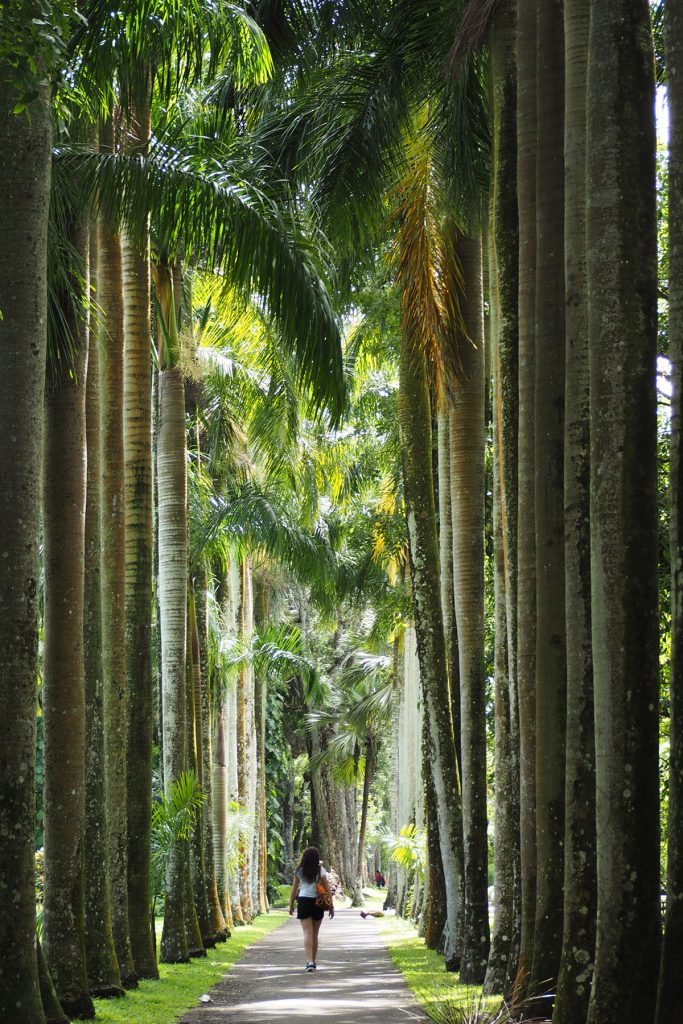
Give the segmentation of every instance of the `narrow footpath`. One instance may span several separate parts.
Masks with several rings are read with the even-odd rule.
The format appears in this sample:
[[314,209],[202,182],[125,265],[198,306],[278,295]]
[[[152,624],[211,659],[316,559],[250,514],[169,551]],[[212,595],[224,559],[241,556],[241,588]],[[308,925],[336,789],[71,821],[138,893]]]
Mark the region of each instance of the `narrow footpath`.
[[359,910],[337,910],[334,919],[325,918],[322,925],[316,972],[305,973],[301,925],[293,918],[246,951],[245,955],[209,993],[211,1001],[187,1012],[181,1019],[181,1024],[291,1024],[301,1021],[320,1021],[324,1024],[397,1024],[428,1020],[387,953],[374,919],[360,919]]

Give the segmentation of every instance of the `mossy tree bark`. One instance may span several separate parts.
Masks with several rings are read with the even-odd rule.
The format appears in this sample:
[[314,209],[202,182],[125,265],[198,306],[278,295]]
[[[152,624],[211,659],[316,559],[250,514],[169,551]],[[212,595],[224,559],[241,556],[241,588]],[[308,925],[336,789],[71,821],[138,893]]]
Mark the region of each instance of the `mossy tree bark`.
[[521,916],[520,951],[515,991],[517,1000],[524,996],[531,968],[534,938],[536,895],[536,786],[535,763],[536,724],[536,556],[534,494],[534,432],[536,249],[536,153],[537,137],[536,0],[519,0],[517,11],[517,185],[519,232],[519,387],[517,543],[517,641],[516,660],[519,707],[520,767],[520,816]]
[[453,573],[458,640],[461,707],[462,808],[464,840],[464,903],[460,979],[466,984],[481,984],[484,979],[489,952],[488,887],[488,845],[486,799],[486,693],[484,651],[484,503],[485,499],[484,348],[481,239],[461,236],[456,243],[463,273],[462,314],[469,341],[460,347],[464,382],[453,398],[449,422],[453,552]]
[[404,482],[411,555],[411,565],[420,669],[425,703],[434,749],[433,773],[436,798],[436,811],[446,890],[447,923],[446,964],[451,971],[459,968],[458,925],[461,908],[459,895],[463,872],[462,810],[450,702],[440,592],[433,584],[439,573],[439,563],[431,453],[432,447],[431,414],[427,377],[421,357],[404,330],[401,337],[399,403]]
[[441,598],[453,725],[459,773],[461,769],[461,723],[459,661],[457,624],[453,578],[453,545],[451,494],[449,413],[447,407],[437,412],[438,491],[440,572]]
[[[157,978],[156,945],[150,914],[150,856],[152,772],[152,681],[151,624],[153,552],[152,547],[152,391],[150,269],[148,235],[142,247],[132,237],[126,236],[123,245],[123,280],[125,303],[124,420],[125,524],[125,657],[127,684],[127,869],[130,943],[137,977]],[[135,89],[136,95],[127,130],[127,153],[134,158],[147,152],[151,129],[151,73],[143,66]]]
[[590,0],[564,0],[566,72],[565,133],[565,266],[566,312],[565,465],[565,562],[567,669],[566,806],[563,948],[553,1020],[558,1024],[584,1024],[588,1005],[594,953],[597,890],[595,837],[595,751],[590,586],[590,460],[588,353],[588,323],[585,240],[586,84]]
[[85,405],[88,340],[88,321],[85,310],[89,257],[89,224],[84,211],[70,211],[68,230],[77,264],[70,269],[73,289],[81,301],[75,302],[72,295],[62,295],[64,325],[73,348],[71,360],[63,352],[58,365],[48,368],[43,425],[44,448],[43,465],[44,608],[43,714],[45,743],[44,838],[45,853],[44,950],[60,1004],[68,1016],[89,1019],[95,1016],[94,1004],[88,992],[84,927],[83,882],[83,832],[85,816],[85,710],[83,638],[86,475],[86,438]]
[[587,98],[587,258],[590,400],[591,585],[596,741],[596,805],[598,904],[595,967],[588,1016],[589,1024],[633,1024],[654,1018],[661,937],[659,866],[657,502],[656,443],[657,250],[655,179],[654,69],[648,0],[591,0]]
[[21,1024],[46,1024],[39,989],[35,928],[35,739],[38,618],[41,445],[41,432],[45,374],[47,298],[46,276],[51,134],[49,99],[44,88],[21,116],[12,113],[19,98],[0,67],[0,167],[3,185],[3,214],[0,220],[0,351],[3,370],[0,385],[0,426],[5,445],[3,483],[0,489],[0,665],[0,836],[0,878],[0,1017]]
[[202,779],[203,789],[206,799],[203,809],[203,828],[202,837],[207,893],[212,929],[217,942],[226,939],[227,926],[220,901],[214,858],[213,829],[214,812],[213,775],[213,744],[216,698],[214,688],[220,683],[217,672],[212,678],[209,662],[208,639],[208,582],[206,568],[200,571],[196,595],[200,666],[201,674]]
[[538,126],[536,203],[537,247],[536,279],[535,432],[536,618],[536,839],[537,849],[536,914],[531,979],[533,995],[554,986],[561,956],[563,911],[566,693],[566,655],[564,566],[564,433],[565,333],[563,224],[564,220],[564,164],[563,159],[564,57],[562,0],[538,0],[537,49]]
[[[125,535],[123,425],[124,302],[123,297],[121,241],[114,225],[104,214],[100,214],[98,242],[98,301],[102,311],[99,333],[101,434],[101,585],[105,774],[105,808],[107,857],[114,941],[123,985],[129,989],[137,984],[131,949],[128,925],[127,864],[127,704],[125,658]],[[113,121],[109,117],[101,126],[100,145],[102,152],[111,153],[114,149]]]
[[683,961],[683,545],[683,477],[681,457],[682,434],[681,429],[683,374],[683,11],[680,5],[670,3],[665,7],[669,118],[669,353],[672,364],[673,382],[671,441],[671,486],[672,652],[670,674],[671,720],[668,828],[667,903],[656,1021],[661,1024],[683,1017],[683,990],[681,986],[680,966]]
[[427,907],[424,923],[424,935],[425,943],[429,948],[438,949],[442,946],[447,919],[446,910],[446,893],[436,810],[436,796],[432,772],[433,748],[427,715],[422,717],[422,780],[424,787],[424,803],[425,829],[427,837],[427,879],[426,890],[428,894]]
[[[250,666],[246,665],[240,669],[237,686],[236,723],[237,757],[238,799],[241,810],[248,813],[250,802],[251,765],[249,759],[251,745],[250,738],[250,703],[253,699],[253,673]],[[248,924],[252,919],[254,911],[252,902],[250,868],[251,859],[250,850],[252,837],[241,830],[239,842],[239,881],[240,901],[243,917]],[[253,589],[250,564],[246,556],[242,562],[241,575],[241,598],[240,635],[242,644],[248,644],[253,630]]]
[[519,228],[517,202],[517,158],[516,5],[510,0],[497,4],[491,31],[491,61],[493,92],[493,169],[490,244],[490,296],[492,319],[493,432],[494,440],[494,531],[498,530],[498,543],[494,540],[495,564],[496,637],[496,710],[495,908],[494,931],[484,990],[508,994],[512,986],[519,957],[521,915],[519,701],[517,685],[517,546],[519,383],[518,367],[519,345],[518,291],[519,287]]
[[[95,332],[91,331],[89,347],[86,392],[86,426],[87,472],[85,524],[84,649],[85,693],[85,818],[83,847],[86,960],[89,992],[96,998],[124,996],[113,940],[108,876],[106,869],[106,853],[104,805],[104,753],[103,730],[101,581],[100,542],[100,478],[99,355]],[[91,287],[96,297],[97,232],[91,232]]]
[[[201,689],[202,675],[194,583],[190,580],[188,587],[188,729],[189,768],[195,771],[200,787],[204,794],[203,755],[203,735],[201,719]],[[205,949],[214,947],[216,941],[210,918],[204,861],[203,820],[207,809],[204,801],[196,820],[190,842],[194,901],[202,944]]]

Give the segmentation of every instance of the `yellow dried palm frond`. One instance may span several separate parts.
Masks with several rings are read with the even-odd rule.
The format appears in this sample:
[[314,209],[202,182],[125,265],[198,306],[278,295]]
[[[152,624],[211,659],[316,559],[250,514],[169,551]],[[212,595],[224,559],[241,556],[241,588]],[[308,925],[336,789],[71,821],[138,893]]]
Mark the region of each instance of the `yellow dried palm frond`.
[[[463,286],[463,278],[457,252],[457,230],[452,218],[442,219],[443,199],[435,174],[434,162],[428,135],[420,126],[418,117],[413,134],[406,144],[406,173],[397,188],[397,203],[393,218],[396,224],[394,258],[402,308],[402,329],[417,358],[423,359],[438,403],[442,402],[451,391],[462,383],[462,365],[458,348],[466,336],[460,305]],[[421,117],[426,122],[426,112]]]

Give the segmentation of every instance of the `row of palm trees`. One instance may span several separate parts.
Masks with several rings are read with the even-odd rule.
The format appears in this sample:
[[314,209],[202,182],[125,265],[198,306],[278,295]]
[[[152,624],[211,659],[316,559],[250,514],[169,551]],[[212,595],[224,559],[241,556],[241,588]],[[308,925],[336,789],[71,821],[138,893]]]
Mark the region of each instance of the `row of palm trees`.
[[[195,844],[175,839],[168,862],[162,960],[183,960],[226,931],[225,913],[244,919],[265,906],[264,846],[263,711],[251,668],[241,670],[229,724],[219,683],[209,698],[210,666],[201,645],[207,615],[196,615],[206,593],[201,556],[188,586],[186,394],[180,358],[191,348],[192,318],[182,307],[183,263],[219,270],[246,301],[254,294],[277,328],[273,336],[291,346],[289,374],[338,407],[342,392],[338,329],[308,238],[286,196],[279,201],[244,147],[234,106],[221,111],[205,91],[223,73],[236,88],[264,81],[273,68],[264,32],[247,13],[230,5],[129,5],[116,11],[95,2],[82,12],[48,6],[36,23],[46,43],[37,63],[28,42],[18,68],[2,54],[2,110],[8,169],[3,238],[21,270],[3,277],[3,339],[11,369],[4,409],[14,406],[15,439],[7,481],[8,507],[4,699],[7,712],[3,746],[3,836],[3,877],[13,878],[12,911],[4,916],[2,1008],[8,1019],[41,1021],[57,1012],[38,987],[34,896],[29,881],[37,669],[38,525],[42,519],[44,570],[43,711],[45,744],[45,894],[43,946],[57,997],[67,1015],[93,1016],[92,994],[112,995],[158,972],[149,894],[153,719],[151,626],[153,579],[159,615],[162,708],[160,733],[165,793],[192,767],[208,799],[195,828]],[[225,828],[212,840],[210,744],[216,718],[222,718],[224,744],[237,753],[229,796],[259,828],[241,836],[240,877],[225,878]],[[247,640],[253,627],[250,564],[242,552],[236,630]],[[156,325],[156,409],[152,402],[152,311]],[[20,45],[23,37],[8,19],[6,44]],[[219,134],[200,134],[212,117],[225,128]],[[22,301],[23,273],[31,276],[33,296]],[[152,483],[156,484],[156,550],[153,544]],[[57,82],[54,104],[48,94],[50,81]],[[152,451],[152,413],[158,418]]]
[[[147,895],[152,743],[152,585],[159,610],[162,766],[166,789],[193,767],[208,798],[192,842],[176,842],[169,857],[162,958],[183,959],[223,929],[225,916],[264,907],[264,692],[244,659],[234,696],[226,697],[206,637],[207,574],[217,579],[215,603],[233,608],[233,629],[248,647],[254,617],[265,623],[274,592],[252,581],[250,555],[267,542],[284,564],[318,563],[314,594],[298,603],[305,654],[311,598],[333,617],[332,676],[343,675],[345,597],[362,587],[374,603],[373,639],[394,640],[393,675],[399,681],[401,627],[414,616],[423,710],[421,766],[427,834],[426,936],[464,980],[522,1000],[556,985],[555,1021],[670,1019],[676,1010],[677,900],[669,898],[660,973],[655,355],[657,286],[652,34],[647,0],[511,0],[408,4],[255,5],[249,14],[233,6],[132,1],[115,15],[103,0],[84,9],[88,29],[57,5],[29,31],[6,22],[29,56],[9,61],[0,46],[2,137],[9,205],[3,228],[0,305],[12,410],[2,553],[3,720],[1,826],[17,840],[1,846],[0,867],[22,912],[4,915],[0,957],[13,980],[1,997],[28,1021],[42,1021],[34,947],[31,862],[39,522],[42,515],[45,568],[46,905],[45,950],[57,993],[73,1012],[89,1012],[87,962],[103,935],[109,990],[156,970]],[[313,834],[358,890],[368,794],[390,688],[361,675],[348,691],[321,690],[309,733]],[[378,384],[396,398],[387,462],[364,475],[363,426],[338,467],[342,442],[326,428],[338,422],[345,396],[338,326],[326,286],[333,282],[339,304],[367,314],[347,352],[394,344],[399,379]],[[495,922],[489,936],[487,876],[485,533],[487,423],[493,434],[491,473],[495,635]],[[673,638],[669,894],[676,894],[679,863],[677,392],[672,430]],[[336,512],[355,489],[359,507],[337,517],[303,495],[310,441],[297,450],[297,383],[308,389],[310,420],[326,403],[330,421],[315,429]],[[665,6],[672,124],[670,346],[677,374],[678,78],[679,18],[671,0]],[[236,354],[214,358],[213,382],[199,388],[202,338],[233,332],[266,355],[267,378],[241,373]],[[226,789],[258,822],[254,841],[241,834],[238,878],[223,874],[221,810]],[[109,885],[112,928],[79,929],[80,845],[97,893]],[[341,785],[365,775],[356,849],[333,849],[335,825],[354,835],[357,815]],[[69,128],[52,158],[53,122],[43,69],[64,71],[56,108]],[[236,304],[254,309],[249,325],[228,301],[212,292],[215,271],[232,284]],[[367,383],[358,416],[383,414]],[[273,494],[297,512],[274,523]],[[152,402],[152,314],[158,370]],[[87,302],[89,275],[96,284],[96,307]]]

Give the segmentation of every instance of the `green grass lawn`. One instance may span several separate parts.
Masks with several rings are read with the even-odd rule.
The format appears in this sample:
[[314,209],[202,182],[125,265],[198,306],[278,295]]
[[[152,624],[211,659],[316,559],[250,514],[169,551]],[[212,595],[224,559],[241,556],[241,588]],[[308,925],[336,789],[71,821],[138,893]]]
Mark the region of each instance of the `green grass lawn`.
[[[389,912],[385,917],[376,919],[391,959],[402,973],[408,986],[429,1015],[442,1022],[461,1020],[463,1011],[468,1016],[481,1002],[484,1009],[492,1010],[500,1005],[500,1000],[495,997],[481,1000],[481,987],[460,985],[457,974],[445,972],[443,957],[427,947],[413,925]],[[381,910],[385,891],[369,887],[364,890],[366,910]]]
[[208,951],[207,957],[194,960],[185,965],[160,965],[160,981],[141,981],[138,989],[128,992],[124,998],[113,1000],[95,1000],[97,1021],[124,1024],[171,1024],[182,1016],[187,1009],[196,1005],[200,996],[218,982],[249,946],[283,923],[287,918],[286,912],[275,910],[266,915],[258,916],[251,925],[234,929],[229,940]]

